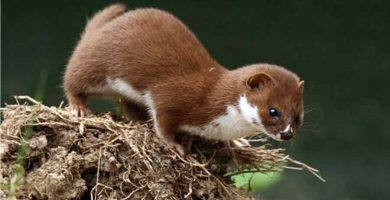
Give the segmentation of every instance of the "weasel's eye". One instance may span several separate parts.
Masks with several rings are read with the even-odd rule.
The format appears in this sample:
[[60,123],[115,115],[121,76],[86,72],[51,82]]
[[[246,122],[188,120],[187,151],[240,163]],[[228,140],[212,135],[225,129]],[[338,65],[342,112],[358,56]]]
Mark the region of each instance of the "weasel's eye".
[[269,115],[272,117],[277,117],[279,115],[278,111],[274,108],[270,108],[269,111]]

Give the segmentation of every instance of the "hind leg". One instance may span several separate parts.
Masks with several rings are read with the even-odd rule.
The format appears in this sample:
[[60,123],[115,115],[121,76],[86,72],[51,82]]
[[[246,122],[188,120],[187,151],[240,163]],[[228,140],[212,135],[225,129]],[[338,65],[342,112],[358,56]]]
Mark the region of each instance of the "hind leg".
[[87,96],[85,95],[69,95],[67,96],[68,98],[69,104],[71,108],[71,114],[74,116],[82,117],[87,116],[90,112],[90,111],[87,106]]

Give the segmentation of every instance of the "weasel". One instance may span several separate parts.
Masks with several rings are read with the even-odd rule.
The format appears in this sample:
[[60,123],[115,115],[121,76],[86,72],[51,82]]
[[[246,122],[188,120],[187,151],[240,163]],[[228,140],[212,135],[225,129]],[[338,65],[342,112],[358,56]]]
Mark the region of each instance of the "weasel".
[[269,64],[255,64],[242,67],[235,70],[228,70],[214,60],[192,32],[179,19],[164,11],[151,8],[126,11],[126,6],[116,4],[99,11],[87,24],[85,30],[70,59],[65,71],[63,87],[73,113],[77,116],[85,116],[90,112],[86,103],[89,97],[97,97],[114,99],[121,97],[128,113],[134,119],[146,119],[150,117],[153,121],[156,134],[172,149],[184,155],[184,148],[175,141],[175,135],[181,131],[211,139],[232,141],[261,132],[278,141],[291,139],[303,122],[303,98],[304,82],[294,73],[282,67]]

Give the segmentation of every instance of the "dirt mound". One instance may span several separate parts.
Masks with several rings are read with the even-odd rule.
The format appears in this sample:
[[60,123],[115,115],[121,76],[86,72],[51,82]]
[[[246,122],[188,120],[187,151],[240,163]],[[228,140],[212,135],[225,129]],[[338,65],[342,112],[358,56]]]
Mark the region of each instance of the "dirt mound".
[[0,178],[1,187],[0,198],[7,197],[22,199],[246,199],[250,198],[246,192],[233,186],[227,173],[234,174],[240,171],[277,171],[285,168],[304,169],[319,177],[318,171],[292,159],[282,153],[283,149],[270,149],[265,145],[258,147],[251,147],[233,148],[224,143],[215,141],[207,141],[197,138],[187,138],[183,141],[192,153],[184,158],[166,148],[155,135],[149,123],[133,123],[122,117],[116,117],[108,113],[81,118],[72,117],[69,113],[68,108],[56,107],[48,107],[28,97],[18,97],[16,105],[8,105],[1,110],[3,119],[0,131],[0,155],[1,159]]

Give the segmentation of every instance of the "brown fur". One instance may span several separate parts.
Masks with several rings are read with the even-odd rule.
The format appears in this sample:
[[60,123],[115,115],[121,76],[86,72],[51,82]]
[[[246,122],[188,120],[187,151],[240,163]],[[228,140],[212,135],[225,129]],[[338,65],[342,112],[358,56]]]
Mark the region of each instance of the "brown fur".
[[[152,97],[156,114],[155,126],[163,137],[169,143],[180,125],[201,125],[224,113],[227,104],[235,104],[241,94],[247,94],[250,103],[261,106],[261,118],[268,119],[266,109],[271,105],[283,111],[283,121],[288,121],[302,110],[302,94],[298,90],[299,79],[296,75],[280,67],[264,64],[259,64],[241,68],[231,71],[224,68],[211,58],[207,51],[192,32],[180,21],[169,13],[155,9],[137,9],[125,13],[126,7],[117,4],[109,7],[98,13],[88,22],[86,29],[71,58],[65,72],[64,81],[64,89],[70,104],[79,116],[88,113],[86,105],[87,98],[91,96],[107,96],[107,94],[89,92],[89,88],[104,86],[108,77],[114,79],[118,78],[124,81],[140,92],[148,91]],[[268,83],[260,84],[262,79],[253,79],[254,83],[259,80],[259,91],[248,88],[247,82],[250,77],[261,72],[273,78],[274,86]],[[141,112],[145,106],[134,102],[130,99],[125,99],[129,112]],[[271,120],[266,120],[264,123],[270,124],[270,130],[276,129],[283,124],[277,124]],[[113,97],[121,94],[112,94]],[[144,115],[140,113],[135,115]]]

